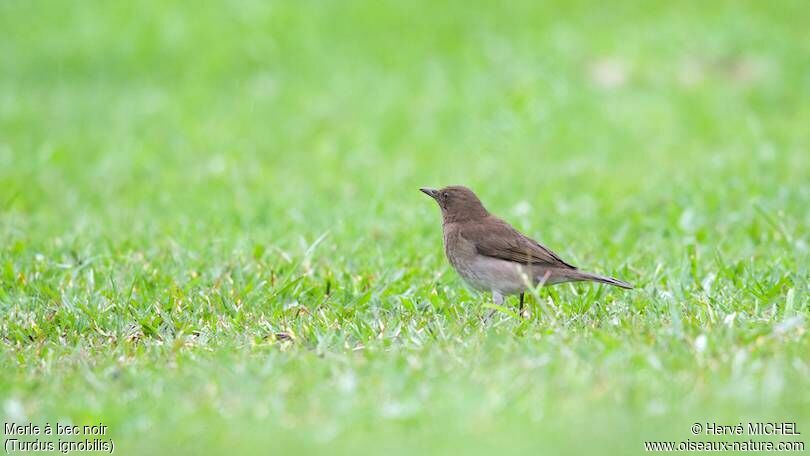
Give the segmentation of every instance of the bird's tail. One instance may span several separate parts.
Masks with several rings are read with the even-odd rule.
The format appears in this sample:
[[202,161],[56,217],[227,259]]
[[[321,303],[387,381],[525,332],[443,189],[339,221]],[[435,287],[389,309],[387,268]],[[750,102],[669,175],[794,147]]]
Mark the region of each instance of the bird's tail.
[[588,281],[599,282],[626,289],[632,289],[634,288],[632,284],[610,277],[576,270],[574,275],[573,273],[571,278],[575,280]]

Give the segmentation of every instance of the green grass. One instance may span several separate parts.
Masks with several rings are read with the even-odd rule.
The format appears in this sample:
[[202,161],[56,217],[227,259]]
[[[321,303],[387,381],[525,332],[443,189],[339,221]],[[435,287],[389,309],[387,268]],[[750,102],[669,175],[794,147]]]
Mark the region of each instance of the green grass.
[[[644,440],[704,440],[688,431],[693,422],[796,421],[805,443],[810,429],[810,272],[810,101],[808,11],[804,2],[511,2],[508,6],[459,2],[84,2],[11,0],[0,3],[0,411],[6,422],[107,424],[118,454],[332,453],[343,454],[642,453]],[[492,210],[584,269],[614,275],[637,285],[632,292],[592,285],[559,285],[530,298],[531,319],[500,313],[484,323],[489,297],[467,290],[442,256],[439,209],[416,188],[459,183],[473,187]]]

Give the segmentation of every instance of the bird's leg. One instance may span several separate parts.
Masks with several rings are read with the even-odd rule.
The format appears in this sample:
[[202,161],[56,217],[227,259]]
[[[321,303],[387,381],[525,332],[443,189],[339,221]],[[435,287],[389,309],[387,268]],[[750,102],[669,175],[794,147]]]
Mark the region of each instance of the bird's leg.
[[490,320],[496,312],[495,308],[494,310],[493,308],[487,315],[485,319],[484,318],[484,323],[485,325],[489,323]]
[[[503,295],[499,292],[495,290],[492,290],[492,299],[494,304],[499,306],[503,304],[504,300],[504,299]],[[485,321],[488,322],[498,309],[493,309],[487,316]]]
[[520,293],[520,298],[519,311],[518,315],[523,318],[527,318],[527,320],[530,316],[530,312],[529,309],[524,307],[524,292]]

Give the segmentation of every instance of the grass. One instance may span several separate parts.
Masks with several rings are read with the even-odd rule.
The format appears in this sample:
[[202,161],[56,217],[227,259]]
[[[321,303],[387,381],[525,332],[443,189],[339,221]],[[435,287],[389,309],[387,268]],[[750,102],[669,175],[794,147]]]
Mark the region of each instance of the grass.
[[[0,385],[0,413],[6,422],[105,424],[119,454],[327,453],[642,453],[644,440],[712,440],[690,434],[693,422],[791,421],[804,435],[810,432],[809,243],[810,210],[810,100],[808,15],[803,2],[623,2],[606,6],[584,1],[471,5],[461,2],[89,2],[11,0],[0,4]],[[581,267],[634,282],[634,292],[591,285],[558,285],[530,298],[531,318],[519,320],[502,311],[485,324],[489,298],[466,289],[442,256],[439,210],[416,188],[463,182],[477,191],[490,209]]]

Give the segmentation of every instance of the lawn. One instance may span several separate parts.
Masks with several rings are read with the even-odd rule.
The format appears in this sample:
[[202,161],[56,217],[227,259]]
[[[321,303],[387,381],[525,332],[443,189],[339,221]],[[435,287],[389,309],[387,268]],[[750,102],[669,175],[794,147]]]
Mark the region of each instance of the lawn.
[[[806,2],[557,2],[231,1],[216,2],[9,0],[0,3],[0,416],[5,424],[106,425],[117,454],[637,454],[648,440],[749,440],[691,433],[693,423],[795,422],[802,436],[770,436],[753,440],[810,442],[810,43]],[[463,184],[475,189],[489,209],[582,268],[635,283],[632,292],[589,283],[540,289],[528,298],[529,319],[498,310],[489,320],[491,298],[467,289],[443,257],[439,209],[418,187]]]

